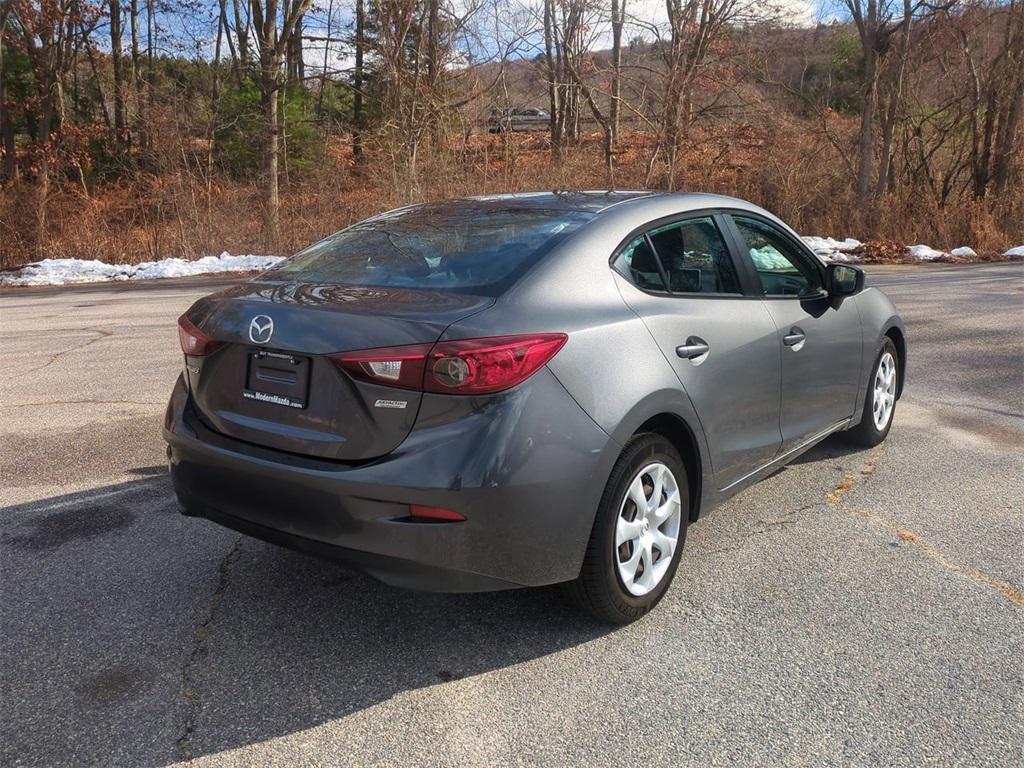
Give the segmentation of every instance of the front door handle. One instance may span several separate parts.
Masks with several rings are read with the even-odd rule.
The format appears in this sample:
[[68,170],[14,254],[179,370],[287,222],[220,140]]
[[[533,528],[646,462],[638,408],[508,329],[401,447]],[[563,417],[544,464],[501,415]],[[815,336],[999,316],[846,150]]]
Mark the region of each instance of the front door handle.
[[788,334],[783,337],[783,342],[786,346],[799,348],[806,339],[804,332],[799,327],[793,327]]
[[709,352],[710,348],[706,341],[698,337],[692,336],[687,339],[685,344],[676,347],[676,353],[678,357],[692,360],[704,356]]

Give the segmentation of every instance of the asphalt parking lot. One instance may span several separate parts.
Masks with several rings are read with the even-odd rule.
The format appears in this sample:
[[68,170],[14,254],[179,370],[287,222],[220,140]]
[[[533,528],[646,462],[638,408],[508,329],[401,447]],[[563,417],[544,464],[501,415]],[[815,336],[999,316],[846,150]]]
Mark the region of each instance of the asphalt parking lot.
[[212,289],[210,282],[3,291],[0,396],[0,642],[2,646],[0,765],[25,765],[327,765],[390,766],[1021,765],[1024,749],[1024,266],[871,268],[869,281],[887,289],[906,319],[911,356],[908,383],[888,441],[874,451],[853,450],[834,438],[692,527],[675,584],[654,614],[628,628],[610,629],[575,615],[555,589],[458,596],[414,593],[388,588],[336,565],[307,558],[177,514],[166,475],[160,427],[166,397],[181,365],[174,320],[194,299]]

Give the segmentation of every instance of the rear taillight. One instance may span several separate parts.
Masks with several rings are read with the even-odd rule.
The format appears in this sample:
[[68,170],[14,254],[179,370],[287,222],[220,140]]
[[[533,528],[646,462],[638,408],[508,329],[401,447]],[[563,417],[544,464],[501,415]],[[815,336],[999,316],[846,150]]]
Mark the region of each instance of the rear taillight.
[[407,389],[421,390],[426,359],[433,344],[422,344],[373,349],[330,355],[329,357],[356,379]]
[[566,342],[567,336],[560,332],[470,339],[358,351],[331,355],[331,359],[357,379],[390,386],[445,394],[482,394],[498,392],[516,386],[545,365]]
[[214,340],[208,336],[190,321],[185,314],[178,318],[178,328],[179,340],[182,351],[187,355],[196,356],[204,356],[220,347],[223,343]]
[[490,393],[505,390],[522,382],[546,364],[567,341],[565,333],[497,337],[438,342],[430,352],[424,384],[425,391],[448,393]]

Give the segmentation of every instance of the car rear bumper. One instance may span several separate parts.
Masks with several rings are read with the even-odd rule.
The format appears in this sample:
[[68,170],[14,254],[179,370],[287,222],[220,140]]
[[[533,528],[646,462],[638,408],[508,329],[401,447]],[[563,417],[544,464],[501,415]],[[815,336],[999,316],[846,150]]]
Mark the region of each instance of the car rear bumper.
[[[180,380],[169,403],[164,430],[173,485],[184,514],[207,519],[261,539],[344,562],[389,584],[416,589],[457,592],[494,590],[567,581],[578,574],[601,492],[617,450],[612,450],[610,438],[575,404],[550,372],[544,369],[514,391],[475,402],[460,397],[463,413],[452,419],[452,397],[425,398],[416,426],[398,450],[367,464],[346,464],[297,456],[231,439],[210,430],[194,409]],[[461,522],[422,522],[409,517],[409,503],[453,509],[468,518]]]

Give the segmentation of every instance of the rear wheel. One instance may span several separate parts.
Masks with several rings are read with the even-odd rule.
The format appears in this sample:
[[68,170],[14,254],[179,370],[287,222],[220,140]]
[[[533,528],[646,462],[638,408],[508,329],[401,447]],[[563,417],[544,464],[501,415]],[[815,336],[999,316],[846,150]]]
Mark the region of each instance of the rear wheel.
[[898,368],[898,357],[893,342],[887,338],[875,362],[868,384],[861,422],[846,432],[846,436],[851,442],[869,447],[877,445],[885,439],[890,429],[895,411],[899,373]]
[[580,608],[601,620],[613,623],[627,623],[640,618],[659,602],[673,579],[684,544],[688,522],[689,496],[688,481],[683,463],[677,451],[665,438],[655,434],[641,434],[630,441],[614,467],[600,503],[594,527],[579,578],[568,586],[570,593]]

